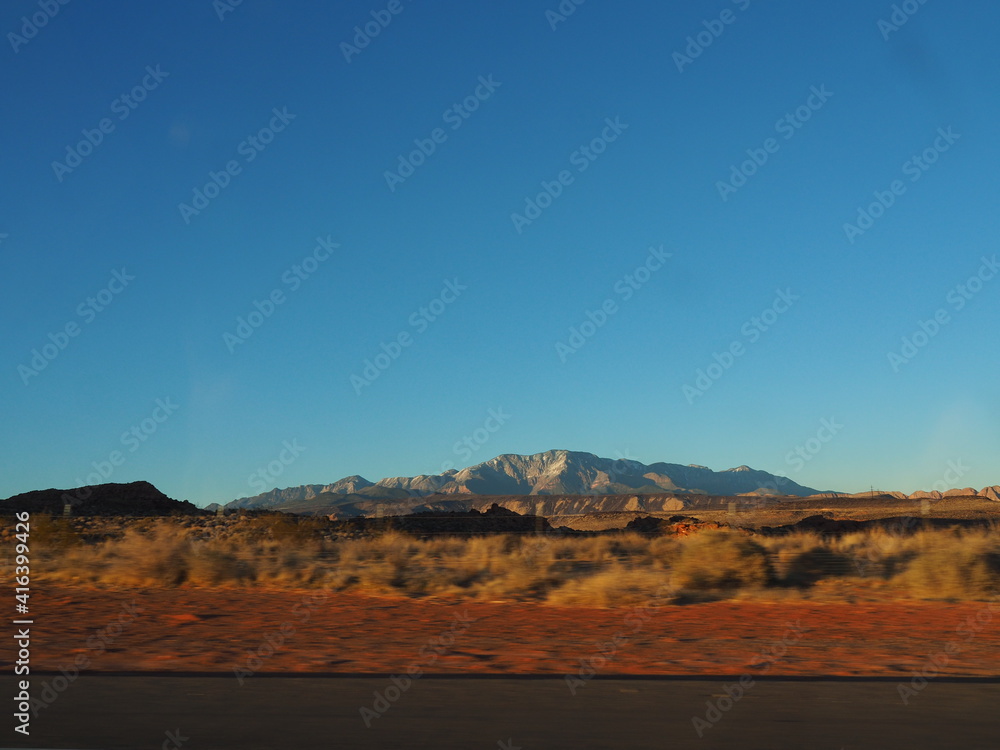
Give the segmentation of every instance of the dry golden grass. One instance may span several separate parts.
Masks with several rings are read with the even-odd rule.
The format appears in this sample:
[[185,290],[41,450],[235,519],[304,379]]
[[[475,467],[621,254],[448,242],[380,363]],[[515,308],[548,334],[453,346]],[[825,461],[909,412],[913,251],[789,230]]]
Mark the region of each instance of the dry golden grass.
[[44,579],[103,586],[316,587],[380,595],[458,597],[492,600],[528,600],[568,606],[618,606],[646,602],[668,590],[681,598],[776,598],[807,596],[852,585],[894,596],[954,599],[985,598],[997,592],[1000,569],[1000,534],[996,530],[952,531],[875,530],[828,537],[807,533],[768,537],[731,531],[705,531],[683,538],[622,533],[614,535],[569,538],[505,535],[419,539],[394,530],[359,538],[322,538],[311,524],[270,518],[250,519],[211,529],[170,521],[152,521],[128,528],[121,537],[87,545],[57,520],[33,521],[33,562],[36,575]]
[[914,540],[915,548],[911,549],[909,563],[896,577],[897,581],[921,597],[952,599],[973,599],[986,598],[1000,589],[1000,544],[995,536],[989,536],[958,532],[942,538],[941,533],[920,532]]
[[764,587],[773,577],[769,560],[764,547],[744,535],[734,532],[718,530],[710,530],[690,536],[682,541],[680,554],[673,566],[674,582],[681,590],[706,591]]

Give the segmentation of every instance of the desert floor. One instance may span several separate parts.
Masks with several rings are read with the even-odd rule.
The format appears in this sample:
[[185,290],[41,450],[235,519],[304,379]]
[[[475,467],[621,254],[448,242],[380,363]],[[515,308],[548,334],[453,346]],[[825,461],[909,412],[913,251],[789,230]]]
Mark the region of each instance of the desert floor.
[[[399,673],[412,666],[426,673],[537,674],[561,675],[586,673],[592,668],[601,675],[816,675],[908,677],[923,669],[928,676],[1000,676],[1000,603],[883,602],[735,601],[613,609],[567,608],[522,603],[397,599],[316,591],[173,589],[88,589],[45,585],[33,593],[32,670],[73,670],[74,661],[88,672],[140,672],[293,673]],[[8,646],[0,667],[10,670],[14,656]]]

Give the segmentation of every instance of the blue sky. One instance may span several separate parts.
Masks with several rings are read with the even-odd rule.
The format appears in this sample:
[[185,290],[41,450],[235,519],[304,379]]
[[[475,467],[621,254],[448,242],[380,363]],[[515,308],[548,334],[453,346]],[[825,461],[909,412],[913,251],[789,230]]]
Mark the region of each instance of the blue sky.
[[[996,384],[998,308],[996,185],[1000,6],[981,0],[955,6],[931,0],[891,29],[892,3],[702,2],[679,4],[586,1],[560,21],[557,2],[344,3],[318,10],[313,2],[246,0],[224,13],[209,0],[157,4],[68,2],[50,17],[45,3],[11,0],[0,17],[5,101],[0,218],[2,408],[0,496],[46,487],[70,487],[102,468],[109,481],[149,480],[172,497],[205,503],[254,494],[252,476],[273,461],[268,487],[330,482],[353,472],[375,479],[556,448],[725,468],[747,463],[826,490],[1000,484],[1000,401]],[[346,49],[366,22],[380,33]]]

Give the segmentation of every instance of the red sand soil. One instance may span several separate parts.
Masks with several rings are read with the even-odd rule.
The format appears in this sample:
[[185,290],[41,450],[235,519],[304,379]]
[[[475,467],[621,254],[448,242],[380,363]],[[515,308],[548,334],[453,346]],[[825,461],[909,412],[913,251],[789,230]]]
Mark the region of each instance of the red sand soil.
[[[32,592],[32,668],[37,671],[69,668],[77,656],[88,672],[129,671],[206,671],[226,673],[248,665],[248,650],[258,650],[265,657],[249,666],[261,672],[398,673],[413,665],[431,673],[577,674],[582,660],[593,661],[602,674],[736,675],[741,673],[780,675],[909,676],[934,660],[941,675],[1000,676],[1000,604],[904,602],[873,603],[721,602],[687,605],[666,604],[650,610],[562,608],[526,603],[490,603],[377,598],[351,594],[328,594],[325,601],[309,602],[319,591],[214,590],[194,589],[89,590],[46,585]],[[15,656],[8,644],[0,654],[0,667],[9,671]],[[470,619],[465,627],[456,621],[456,615]],[[125,612],[133,601],[134,617]]]

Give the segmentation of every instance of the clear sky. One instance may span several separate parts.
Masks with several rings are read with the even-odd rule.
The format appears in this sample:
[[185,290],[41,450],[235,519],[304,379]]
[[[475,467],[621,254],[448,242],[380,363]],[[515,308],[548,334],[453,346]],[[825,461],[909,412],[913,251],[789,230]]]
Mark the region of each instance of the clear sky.
[[562,448],[722,469],[746,463],[825,490],[916,489],[1000,484],[1000,365],[997,183],[1000,6],[989,0],[909,2],[892,23],[892,3],[792,1],[618,2],[544,2],[345,2],[195,0],[161,3],[8,0],[0,17],[3,99],[0,216],[1,321],[0,496],[47,487],[71,487],[102,469],[110,482],[149,480],[172,498],[223,502],[270,487],[435,472],[507,454]]

